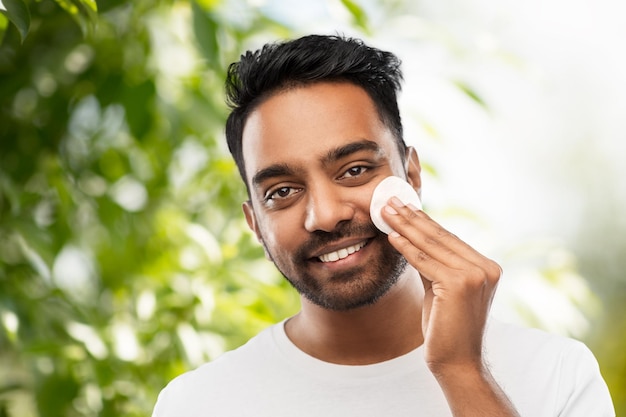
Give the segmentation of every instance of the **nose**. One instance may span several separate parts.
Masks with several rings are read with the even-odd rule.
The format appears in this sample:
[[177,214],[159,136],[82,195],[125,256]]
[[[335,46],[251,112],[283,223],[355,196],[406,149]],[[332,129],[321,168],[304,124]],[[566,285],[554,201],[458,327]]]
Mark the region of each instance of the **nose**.
[[330,232],[334,230],[340,222],[352,219],[355,213],[354,207],[348,200],[349,193],[339,187],[334,187],[331,185],[318,185],[313,188],[309,188],[307,198],[306,215],[304,225],[306,230],[310,232],[321,231]]

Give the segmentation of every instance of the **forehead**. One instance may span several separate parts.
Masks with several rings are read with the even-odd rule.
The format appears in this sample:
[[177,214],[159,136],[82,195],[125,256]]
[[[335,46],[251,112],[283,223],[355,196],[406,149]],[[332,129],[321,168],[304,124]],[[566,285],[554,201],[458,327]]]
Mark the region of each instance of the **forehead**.
[[365,140],[376,142],[384,153],[391,155],[396,148],[393,136],[389,130],[382,122],[373,102],[364,89],[350,83],[329,83],[323,82],[281,91],[261,103],[247,118],[242,137],[242,145],[247,177],[251,178],[260,170],[269,165],[286,163],[306,167],[316,162],[330,150],[352,142]]

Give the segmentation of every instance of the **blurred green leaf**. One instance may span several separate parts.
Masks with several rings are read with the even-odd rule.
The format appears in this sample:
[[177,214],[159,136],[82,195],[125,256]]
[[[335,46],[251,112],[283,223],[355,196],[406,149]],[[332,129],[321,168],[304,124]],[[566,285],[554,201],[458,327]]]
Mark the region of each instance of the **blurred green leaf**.
[[424,162],[420,162],[421,168],[427,173],[434,177],[438,177],[439,176],[437,168],[432,164],[430,163]]
[[8,18],[15,26],[18,30],[20,34],[22,42],[24,41],[30,29],[31,21],[31,17],[29,9],[23,0],[2,0],[2,2],[6,8],[6,14]]
[[24,388],[24,385],[19,383],[11,383],[3,382],[3,385],[0,386],[0,396],[9,392],[19,390]]
[[195,38],[198,43],[200,50],[207,61],[208,66],[220,71],[220,63],[218,53],[219,52],[218,39],[219,25],[210,11],[204,8],[195,1],[192,2],[193,24]]
[[365,11],[357,2],[350,0],[341,0],[341,2],[344,6],[351,14],[354,20],[355,25],[360,28],[366,33],[371,33],[369,26],[368,17]]
[[98,19],[98,10],[97,5],[95,0],[71,0],[78,9],[80,14],[86,18],[92,27],[96,26]]
[[153,80],[148,79],[138,84],[126,87],[121,93],[121,99],[126,112],[126,121],[128,122],[131,132],[135,137],[140,139],[144,137],[150,129],[153,123],[152,112],[153,105],[156,94],[156,88]]
[[81,29],[84,36],[90,35],[94,31],[98,18],[96,1],[92,0],[54,0],[60,6],[74,19]]
[[41,417],[55,417],[67,415],[69,410],[68,405],[75,400],[80,388],[78,382],[74,377],[64,372],[49,375],[49,376],[42,376],[38,383],[41,387],[38,391],[37,399],[38,409]]
[[483,99],[478,93],[475,89],[471,88],[468,84],[462,81],[456,80],[458,81],[454,81],[454,85],[455,85],[466,95],[472,100],[479,105],[485,109],[489,108]]

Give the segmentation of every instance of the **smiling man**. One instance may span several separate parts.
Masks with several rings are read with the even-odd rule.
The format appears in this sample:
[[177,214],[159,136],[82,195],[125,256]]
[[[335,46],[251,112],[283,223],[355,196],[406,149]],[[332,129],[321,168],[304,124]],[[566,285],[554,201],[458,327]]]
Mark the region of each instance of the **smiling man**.
[[161,394],[153,417],[195,416],[451,416],[614,417],[610,396],[592,354],[582,343],[533,330],[505,325],[489,318],[489,310],[502,269],[453,235],[419,209],[392,197],[380,215],[393,230],[388,236],[373,225],[369,209],[374,188],[389,175],[403,178],[419,193],[421,184],[418,154],[404,143],[397,98],[401,80],[400,63],[393,54],[372,48],[355,39],[314,35],[271,45],[245,55],[228,69],[227,92],[232,111],[226,127],[227,142],[248,190],[249,200],[243,204],[244,216],[271,260],[302,297],[301,312],[259,334],[244,346],[174,380]]

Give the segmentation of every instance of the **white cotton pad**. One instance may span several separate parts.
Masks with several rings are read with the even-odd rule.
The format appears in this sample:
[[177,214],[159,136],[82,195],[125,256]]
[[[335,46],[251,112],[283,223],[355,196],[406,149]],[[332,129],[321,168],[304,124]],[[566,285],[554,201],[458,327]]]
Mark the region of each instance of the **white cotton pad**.
[[370,207],[370,215],[374,225],[384,233],[389,234],[393,229],[383,220],[381,211],[390,199],[395,196],[406,205],[411,204],[420,210],[422,207],[421,202],[417,193],[407,181],[399,177],[391,176],[382,180],[376,187],[373,192]]

